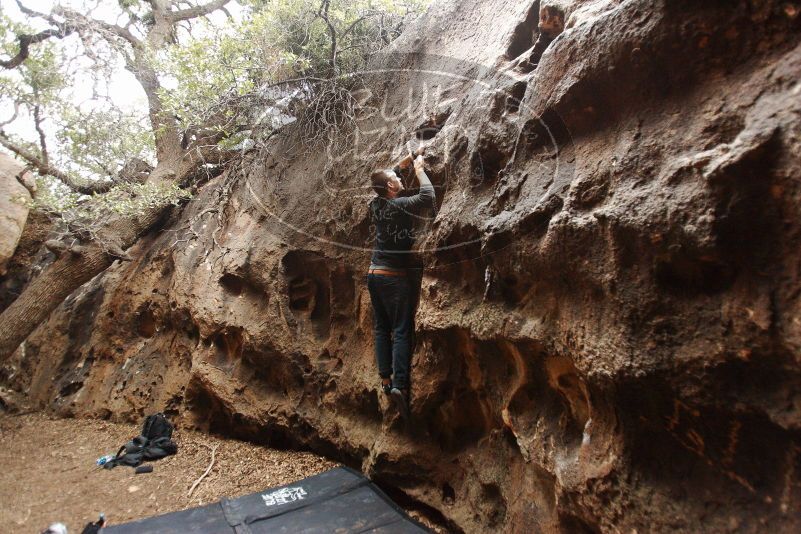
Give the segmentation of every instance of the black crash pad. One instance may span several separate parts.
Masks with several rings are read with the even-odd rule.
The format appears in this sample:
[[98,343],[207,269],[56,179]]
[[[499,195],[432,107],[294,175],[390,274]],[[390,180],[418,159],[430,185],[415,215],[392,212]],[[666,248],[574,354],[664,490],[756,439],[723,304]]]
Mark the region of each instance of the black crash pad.
[[104,528],[101,532],[112,534],[172,534],[197,533],[212,534],[323,533],[361,533],[406,534],[429,532],[426,528],[412,519],[362,474],[347,467],[338,467],[317,475],[286,485],[233,499],[223,498],[220,502],[204,506]]

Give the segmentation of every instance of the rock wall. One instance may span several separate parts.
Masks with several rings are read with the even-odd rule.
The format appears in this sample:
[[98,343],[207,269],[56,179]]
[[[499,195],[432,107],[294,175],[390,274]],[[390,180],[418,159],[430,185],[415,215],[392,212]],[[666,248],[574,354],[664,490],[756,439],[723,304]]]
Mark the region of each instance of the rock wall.
[[[454,532],[798,531],[801,526],[801,287],[800,160],[801,60],[799,3],[772,1],[711,2],[630,0],[523,4],[509,0],[437,2],[373,65],[357,131],[342,131],[327,146],[305,147],[290,135],[239,163],[200,189],[191,203],[129,251],[135,261],[115,265],[68,299],[26,342],[4,374],[5,385],[64,415],[134,419],[156,409],[166,410],[187,425],[279,446],[305,446],[362,469],[411,505],[417,504]],[[368,172],[402,154],[404,140],[413,136],[433,143],[427,162],[437,190],[438,212],[425,218],[418,242],[425,265],[414,360],[412,424],[405,429],[379,390],[372,354],[370,307],[364,272],[369,259]],[[559,7],[566,29],[536,52],[540,7]]]
[[31,200],[30,194],[24,185],[17,180],[16,176],[24,170],[24,166],[18,163],[6,154],[0,153],[0,276],[5,275],[8,262],[13,256],[25,226],[29,210],[26,204]]

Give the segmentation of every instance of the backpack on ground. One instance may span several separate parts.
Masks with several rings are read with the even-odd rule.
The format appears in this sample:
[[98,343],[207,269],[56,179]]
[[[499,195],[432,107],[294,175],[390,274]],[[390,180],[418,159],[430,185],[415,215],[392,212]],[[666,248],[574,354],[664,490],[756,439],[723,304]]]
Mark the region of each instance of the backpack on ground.
[[162,412],[146,417],[141,434],[122,446],[114,458],[102,466],[109,469],[121,465],[137,467],[145,460],[155,460],[177,453],[177,445],[171,438],[174,427]]
[[170,439],[174,428],[163,413],[157,413],[147,417],[144,422],[141,434],[144,437],[150,440],[161,438],[165,438]]

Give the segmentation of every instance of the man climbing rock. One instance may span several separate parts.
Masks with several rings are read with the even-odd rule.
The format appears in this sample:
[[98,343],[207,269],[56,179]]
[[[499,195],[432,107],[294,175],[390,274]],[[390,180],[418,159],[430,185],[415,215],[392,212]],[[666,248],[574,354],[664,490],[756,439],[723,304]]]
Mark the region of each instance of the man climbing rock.
[[[417,215],[425,208],[435,208],[435,191],[424,169],[423,148],[403,159],[392,169],[376,170],[371,176],[372,187],[378,196],[371,201],[369,206],[372,222],[376,229],[375,243],[368,274],[368,287],[373,308],[373,325],[376,359],[383,392],[392,398],[405,421],[409,416],[410,376],[411,355],[414,343],[414,317],[418,299],[422,272],[422,264],[411,251],[415,241],[414,222]],[[420,185],[419,192],[411,196],[398,196],[405,188],[398,174],[412,166]]]

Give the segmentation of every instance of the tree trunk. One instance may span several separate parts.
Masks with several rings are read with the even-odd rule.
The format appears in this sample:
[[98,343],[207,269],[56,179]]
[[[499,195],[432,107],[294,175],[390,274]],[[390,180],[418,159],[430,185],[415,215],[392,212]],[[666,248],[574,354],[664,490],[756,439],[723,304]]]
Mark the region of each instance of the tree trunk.
[[[38,277],[33,280],[23,292],[0,316],[0,361],[5,361],[27,337],[65,298],[82,285],[107,268],[115,259],[96,243],[81,248],[79,252],[66,251]],[[171,204],[166,204],[153,207],[138,217],[131,219],[118,219],[108,225],[105,231],[107,235],[112,236],[123,249],[132,245],[136,239],[157,221]]]
[[[28,285],[22,293],[0,316],[0,362],[5,361],[40,323],[68,296],[82,285],[107,268],[115,260],[99,244],[93,243],[91,245],[81,248],[80,252],[70,251],[63,252],[60,257]],[[104,233],[114,239],[121,249],[128,248],[164,214],[171,204],[166,203],[150,208],[140,216],[129,219],[117,219],[109,223]]]
[[43,273],[32,281],[22,294],[0,315],[0,362],[7,360],[16,349],[39,324],[70,294],[77,288],[105,269],[111,262],[110,256],[94,246],[89,252],[79,255],[74,255],[68,252],[58,259]]
[[[98,233],[103,243],[90,243],[76,251],[66,251],[26,287],[17,299],[0,314],[0,363],[8,359],[33,330],[69,295],[108,267],[115,260],[114,253],[119,254],[131,246],[164,215],[171,204],[167,202],[152,207],[135,217],[111,219]],[[199,151],[189,151],[179,160],[167,165],[159,165],[150,175],[147,182],[154,183],[166,181],[180,184],[203,163],[223,164],[234,156],[232,152],[222,153],[213,148],[202,155]],[[112,245],[113,253],[109,255],[108,244]]]
[[128,67],[142,87],[147,97],[149,109],[149,115],[153,131],[156,151],[156,158],[159,163],[172,160],[180,157],[183,151],[180,144],[180,138],[175,118],[164,111],[162,102],[158,93],[160,86],[156,72],[150,64],[143,51],[136,50],[134,64]]

